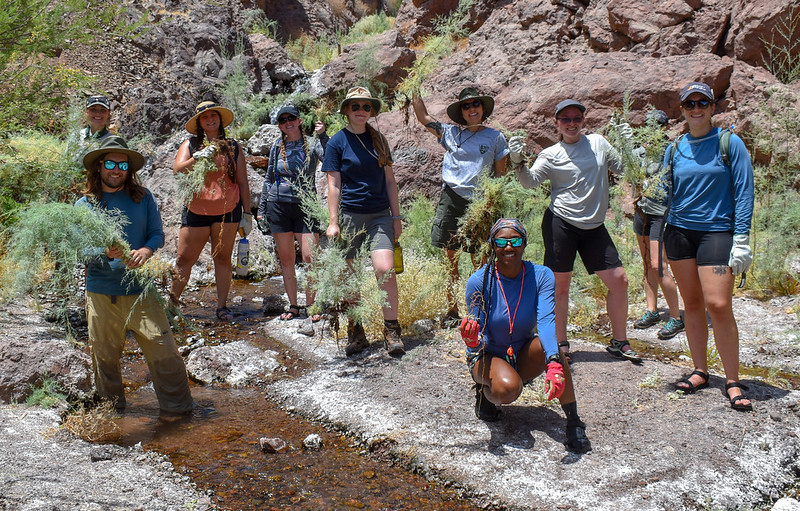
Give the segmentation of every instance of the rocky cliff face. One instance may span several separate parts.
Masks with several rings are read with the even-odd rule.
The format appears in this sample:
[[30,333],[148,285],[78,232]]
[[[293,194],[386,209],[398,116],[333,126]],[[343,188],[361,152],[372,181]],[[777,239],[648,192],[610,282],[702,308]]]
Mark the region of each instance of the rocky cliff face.
[[[717,124],[735,124],[745,134],[762,115],[761,109],[776,88],[800,96],[800,83],[784,86],[764,68],[764,40],[771,40],[780,24],[800,9],[797,0],[766,0],[758,3],[741,0],[596,0],[475,0],[463,25],[471,34],[424,84],[429,94],[425,99],[431,114],[444,121],[446,107],[464,86],[474,85],[497,99],[492,122],[509,130],[526,129],[532,151],[553,143],[552,108],[561,98],[575,97],[587,105],[588,130],[601,126],[622,103],[624,92],[630,91],[633,102],[633,122],[642,122],[647,104],[668,112],[674,132],[681,131],[677,92],[688,81],[701,80],[711,84],[721,99],[717,112]],[[330,98],[358,80],[356,58],[369,49],[375,62],[375,81],[384,84],[388,99],[420,52],[422,38],[432,32],[435,18],[449,14],[459,5],[457,0],[404,0],[396,17],[395,28],[372,41],[343,48],[340,56],[312,75],[288,58],[280,43],[262,35],[249,35],[242,30],[248,10],[261,9],[278,23],[278,37],[285,40],[304,34],[327,38],[351,25],[362,15],[383,7],[382,1],[296,0],[289,2],[258,1],[222,4],[130,0],[129,15],[132,19],[149,16],[148,30],[132,41],[110,39],[101,47],[69,49],[62,54],[63,61],[87,69],[98,77],[98,88],[109,92],[118,108],[120,131],[125,136],[140,135],[143,130],[163,141],[180,128],[195,104],[238,66],[246,71],[255,94],[302,90]],[[418,191],[435,195],[442,153],[434,141],[405,110],[381,114],[377,123],[393,145],[403,197]]]

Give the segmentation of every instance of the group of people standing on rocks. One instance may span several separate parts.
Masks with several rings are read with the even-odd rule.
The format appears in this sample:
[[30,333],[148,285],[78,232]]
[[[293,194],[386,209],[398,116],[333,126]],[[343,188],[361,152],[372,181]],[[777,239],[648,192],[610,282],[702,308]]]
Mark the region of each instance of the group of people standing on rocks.
[[[476,417],[489,422],[500,418],[500,406],[517,400],[525,384],[544,372],[548,399],[559,398],[567,419],[567,448],[580,453],[592,449],[577,409],[569,366],[573,359],[567,334],[570,283],[578,254],[589,274],[596,274],[608,289],[606,301],[612,334],[606,351],[625,360],[642,361],[627,339],[628,279],[615,245],[604,224],[609,205],[609,174],[623,171],[618,151],[600,134],[584,134],[587,107],[572,98],[557,103],[552,118],[559,142],[542,150],[529,168],[524,167],[525,139],[505,136],[485,123],[495,107],[494,98],[467,86],[445,110],[452,123],[441,123],[429,114],[421,97],[411,99],[416,118],[443,148],[442,190],[432,223],[431,243],[443,249],[449,264],[448,308],[441,327],[458,327],[467,346],[467,366],[474,381]],[[658,336],[669,339],[685,328],[695,370],[674,385],[688,394],[709,386],[707,351],[709,313],[726,378],[725,391],[734,410],[752,410],[738,376],[738,333],[732,307],[734,277],[747,271],[752,260],[749,233],[754,201],[752,164],[741,138],[711,125],[716,100],[711,87],[694,81],[680,91],[680,109],[689,131],[670,145],[665,139],[663,160],[648,171],[649,179],[659,179],[664,198],[641,198],[634,224],[645,268],[647,311],[633,326],[644,329],[658,323],[657,290],[660,283],[671,314]],[[315,297],[312,287],[306,288],[306,304],[300,307],[295,270],[295,241],[299,244],[303,261],[308,263],[322,231],[329,239],[351,234],[346,256],[349,265],[366,242],[376,278],[386,297],[383,334],[385,350],[398,357],[405,353],[398,316],[398,294],[393,252],[403,227],[391,152],[386,138],[368,121],[379,113],[383,104],[364,87],[349,88],[338,111],[347,118],[347,126],[328,139],[325,124],[317,123],[314,138],[304,134],[300,112],[292,105],[283,106],[275,117],[282,136],[272,147],[256,219],[270,224],[290,305],[280,319],[304,318]],[[81,138],[96,137],[101,145],[84,156],[87,179],[85,205],[119,209],[133,221],[125,228],[129,254],[110,246],[87,267],[87,310],[97,389],[102,396],[124,405],[119,362],[126,329],[133,330],[146,356],[163,412],[184,413],[192,407],[184,368],[163,310],[155,310],[152,298],[135,299],[142,290],[123,287],[123,269],[141,266],[164,242],[161,219],[151,193],[140,185],[136,174],[145,159],[118,137],[104,133],[108,116],[90,109],[111,109],[106,98],[94,96],[87,101],[88,126]],[[216,317],[225,322],[233,318],[226,304],[232,276],[231,258],[237,230],[246,236],[252,227],[250,196],[243,151],[224,131],[234,118],[230,110],[207,100],[199,104],[185,128],[192,135],[179,146],[173,172],[189,172],[197,162],[208,158],[217,168],[206,176],[203,188],[183,209],[170,303],[177,308],[192,269],[206,243],[211,242],[217,289]],[[545,251],[543,265],[522,260],[529,239],[524,225],[515,218],[498,218],[487,241],[492,247],[487,261],[476,261],[476,248],[457,234],[482,174],[501,177],[512,169],[525,189],[549,182],[551,199],[541,221]],[[315,193],[315,171],[319,163],[327,178],[329,225],[319,226],[301,208],[302,193]],[[476,271],[468,278],[464,315],[457,308],[458,259],[462,250],[471,253]],[[350,319],[345,353],[350,357],[370,346],[362,324]],[[680,316],[675,282],[684,300],[684,317]],[[656,110],[654,121],[666,125],[666,114]]]

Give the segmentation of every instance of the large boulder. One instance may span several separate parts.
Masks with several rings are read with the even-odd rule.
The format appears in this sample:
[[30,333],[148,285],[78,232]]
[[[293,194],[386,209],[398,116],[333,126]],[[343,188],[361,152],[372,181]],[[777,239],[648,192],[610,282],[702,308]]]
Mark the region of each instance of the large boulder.
[[91,391],[92,374],[90,358],[63,337],[63,332],[55,332],[42,318],[41,314],[33,311],[23,302],[19,301],[13,304],[4,304],[0,310],[0,403],[9,403],[24,402],[45,379],[55,380],[63,391],[72,395],[82,396]]

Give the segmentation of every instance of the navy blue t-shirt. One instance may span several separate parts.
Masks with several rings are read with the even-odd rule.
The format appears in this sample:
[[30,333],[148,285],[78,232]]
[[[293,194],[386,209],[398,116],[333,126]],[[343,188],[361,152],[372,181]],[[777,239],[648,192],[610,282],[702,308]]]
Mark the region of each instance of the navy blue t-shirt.
[[366,214],[381,212],[390,208],[384,169],[378,165],[377,153],[374,149],[371,136],[368,132],[357,135],[343,128],[331,138],[326,147],[322,168],[323,172],[341,172],[341,209],[348,212]]

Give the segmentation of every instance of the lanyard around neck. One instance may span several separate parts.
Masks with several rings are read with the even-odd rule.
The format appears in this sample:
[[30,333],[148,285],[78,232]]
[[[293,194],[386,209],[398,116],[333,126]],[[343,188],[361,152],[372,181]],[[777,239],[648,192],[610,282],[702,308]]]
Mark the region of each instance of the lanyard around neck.
[[497,279],[498,285],[500,289],[507,308],[509,324],[509,339],[512,340],[513,329],[518,309],[522,299],[524,288],[525,270],[525,266],[523,263],[522,270],[522,275],[521,286],[518,300],[512,317],[508,301],[504,291],[496,265],[495,268],[495,272]]

